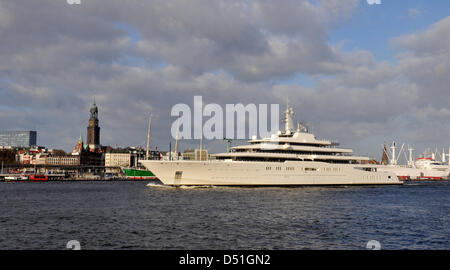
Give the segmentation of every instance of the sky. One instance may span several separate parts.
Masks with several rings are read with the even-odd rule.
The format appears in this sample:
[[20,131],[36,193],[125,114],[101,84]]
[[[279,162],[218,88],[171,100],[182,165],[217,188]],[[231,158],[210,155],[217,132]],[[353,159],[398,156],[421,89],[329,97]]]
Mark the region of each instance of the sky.
[[[317,138],[339,141],[342,147],[352,148],[356,153],[381,159],[383,142],[412,145],[417,155],[428,149],[450,148],[450,75],[450,2],[438,0],[381,0],[381,4],[369,5],[366,0],[226,0],[152,1],[126,0],[81,0],[81,4],[69,5],[66,0],[0,0],[0,130],[37,130],[39,145],[71,151],[82,133],[85,139],[90,109],[94,96],[99,109],[102,145],[119,146],[146,146],[148,116],[152,115],[151,146],[168,151],[170,140],[175,145],[169,129],[176,118],[169,113],[175,104],[183,103],[193,106],[194,96],[202,96],[204,104],[279,104],[283,110],[287,99],[295,111],[295,120],[305,122]],[[221,140],[204,140],[203,144],[212,152],[225,151],[226,143]],[[198,147],[199,140],[183,140],[179,142],[179,150]]]

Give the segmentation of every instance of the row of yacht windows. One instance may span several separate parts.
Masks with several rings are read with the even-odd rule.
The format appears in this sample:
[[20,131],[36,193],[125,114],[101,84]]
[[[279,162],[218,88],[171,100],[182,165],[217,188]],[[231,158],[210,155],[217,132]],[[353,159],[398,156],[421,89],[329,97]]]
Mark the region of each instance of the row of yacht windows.
[[[276,162],[295,161],[299,161],[306,162],[310,161],[312,162],[314,160],[300,160],[297,158],[281,158],[269,157],[265,158],[257,157],[232,157],[233,162],[234,161],[250,161],[254,162],[258,161],[263,162]],[[356,160],[338,160],[328,159],[330,158],[323,159],[315,158],[316,161],[318,161],[335,164],[356,164],[361,163]],[[217,160],[229,159],[229,157],[216,157]]]
[[[288,144],[291,146],[303,146],[320,147],[335,147],[339,145],[340,144],[319,144],[309,143],[305,143],[289,142]],[[273,141],[269,143],[275,145],[284,145],[287,143],[282,141],[276,142],[277,141]],[[250,145],[260,144],[262,142],[250,142]],[[264,142],[262,143],[266,143],[268,142]]]
[[[317,171],[321,170],[318,168],[310,167],[307,167],[303,168],[297,168],[298,169],[297,170],[301,171],[305,170],[304,171],[310,172]],[[271,171],[272,169],[276,171],[280,171],[283,170],[282,167],[278,166],[276,167],[266,166],[266,171]],[[340,171],[340,168],[321,168],[322,171],[329,172],[336,172]],[[296,169],[296,167],[285,167],[285,170],[288,171],[295,171]]]
[[306,151],[286,150],[264,150],[258,149],[252,150],[240,149],[238,150],[234,150],[231,152],[255,152],[274,153],[279,153],[284,154],[288,153],[293,154],[312,155],[330,155],[343,156],[347,156],[351,154],[340,152],[332,152],[334,151],[326,152],[320,152]]

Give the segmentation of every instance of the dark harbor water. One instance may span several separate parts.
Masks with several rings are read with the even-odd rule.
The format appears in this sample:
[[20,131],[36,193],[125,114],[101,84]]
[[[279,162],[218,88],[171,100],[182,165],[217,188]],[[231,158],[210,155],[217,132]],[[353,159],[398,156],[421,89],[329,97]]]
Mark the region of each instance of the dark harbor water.
[[69,240],[79,240],[82,249],[365,249],[369,240],[379,240],[382,249],[450,249],[450,182],[414,183],[401,186],[352,187],[245,188],[175,188],[147,186],[147,182],[84,182],[4,183],[0,185],[0,249],[55,249],[64,250]]

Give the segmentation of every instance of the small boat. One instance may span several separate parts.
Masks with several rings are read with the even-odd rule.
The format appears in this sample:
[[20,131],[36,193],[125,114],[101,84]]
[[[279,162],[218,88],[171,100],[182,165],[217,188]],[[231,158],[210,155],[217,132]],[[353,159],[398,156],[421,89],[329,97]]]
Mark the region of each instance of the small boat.
[[7,181],[15,181],[19,180],[19,177],[17,176],[5,176],[4,180],[5,179]]
[[28,177],[25,175],[11,175],[9,176],[5,176],[5,181],[24,181],[28,180]]
[[33,174],[29,176],[29,180],[32,181],[48,181],[48,176],[46,175]]

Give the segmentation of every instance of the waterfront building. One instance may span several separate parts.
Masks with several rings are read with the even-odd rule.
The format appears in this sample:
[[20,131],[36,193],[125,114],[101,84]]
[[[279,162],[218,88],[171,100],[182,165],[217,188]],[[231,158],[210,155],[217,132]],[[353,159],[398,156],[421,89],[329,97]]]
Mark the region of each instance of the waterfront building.
[[76,166],[80,165],[80,156],[67,155],[61,150],[56,150],[48,149],[41,147],[35,147],[37,148],[24,149],[17,151],[16,156],[16,161],[21,164],[26,165],[44,165],[67,166]]
[[[110,147],[106,147],[105,160],[105,166],[113,166],[128,167],[130,166],[135,167],[139,167],[138,161],[146,159],[146,151],[140,147],[134,147],[118,148],[114,149]],[[152,150],[147,154],[149,154],[148,159],[151,160],[158,160],[162,158],[161,153],[157,150]]]
[[16,153],[16,161],[21,164],[28,165],[35,165],[37,159],[42,153],[46,153],[48,151],[46,148],[38,147],[37,148],[33,148],[20,150]]
[[105,166],[108,167],[128,167],[132,165],[131,162],[131,153],[116,153],[108,152],[110,153],[105,153]]
[[35,161],[36,163],[35,155],[29,153],[24,150],[22,151],[24,152],[18,152],[16,155],[16,161],[21,164],[32,165],[36,164]]
[[92,166],[105,166],[104,153],[96,152],[84,151],[80,157],[80,163],[81,165]]
[[37,144],[37,132],[35,131],[0,131],[0,146],[7,147],[29,147],[33,146]]
[[130,153],[131,155],[131,165],[134,166],[138,166],[138,164],[137,164],[139,160],[147,159],[152,160],[158,160],[162,158],[162,156],[160,152],[156,146],[156,150],[149,150],[148,153],[148,157],[145,156],[147,155],[146,150],[145,150],[141,147],[137,147],[131,146],[133,147],[128,147],[124,149],[125,151]]
[[39,165],[44,165],[65,166],[76,166],[80,165],[80,156],[66,155],[61,156],[57,156],[46,154],[40,154],[36,159],[36,164]]

